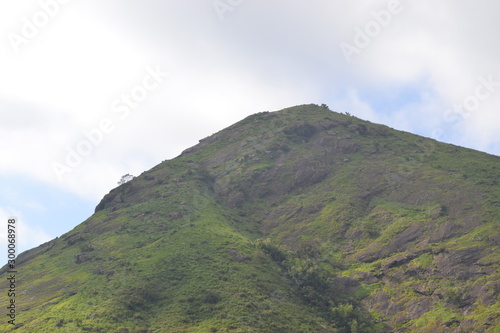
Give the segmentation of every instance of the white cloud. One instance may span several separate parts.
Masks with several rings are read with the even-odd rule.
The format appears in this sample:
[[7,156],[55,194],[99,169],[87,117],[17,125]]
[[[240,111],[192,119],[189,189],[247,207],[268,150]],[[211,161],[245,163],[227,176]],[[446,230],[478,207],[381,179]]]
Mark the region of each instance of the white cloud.
[[478,77],[492,75],[500,82],[500,65],[497,60],[500,56],[500,47],[494,40],[494,31],[500,30],[500,25],[494,14],[500,9],[498,4],[492,1],[470,3],[465,1],[417,2],[401,1],[404,9],[399,15],[394,17],[390,25],[383,30],[359,56],[354,58],[350,68],[355,75],[354,81],[377,87],[384,86],[400,86],[426,78],[428,86],[422,88],[432,90],[434,96],[430,99],[423,99],[421,104],[416,108],[403,106],[393,117],[399,123],[407,123],[402,127],[430,136],[435,130],[440,129],[449,132],[449,136],[455,138],[453,143],[478,149],[486,149],[498,145],[500,129],[500,115],[497,111],[500,104],[497,92],[487,101],[482,103],[475,114],[463,119],[460,127],[452,125],[443,120],[444,113],[473,93],[478,83]]

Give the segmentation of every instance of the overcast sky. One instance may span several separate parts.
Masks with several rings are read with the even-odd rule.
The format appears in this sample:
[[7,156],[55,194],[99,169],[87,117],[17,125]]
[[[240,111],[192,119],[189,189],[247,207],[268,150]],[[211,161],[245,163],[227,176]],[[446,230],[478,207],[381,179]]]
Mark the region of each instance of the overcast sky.
[[[0,2],[0,221],[14,215],[18,220],[19,250],[26,250],[63,234],[90,216],[100,199],[114,187],[121,176],[127,173],[138,175],[164,160],[173,158],[202,138],[226,127],[252,113],[277,110],[298,104],[325,103],[333,110],[350,113],[362,119],[496,155],[500,155],[500,46],[498,42],[500,2],[492,0],[391,1],[281,0],[107,0],[24,0]],[[0,228],[0,247],[6,248],[5,228]]]

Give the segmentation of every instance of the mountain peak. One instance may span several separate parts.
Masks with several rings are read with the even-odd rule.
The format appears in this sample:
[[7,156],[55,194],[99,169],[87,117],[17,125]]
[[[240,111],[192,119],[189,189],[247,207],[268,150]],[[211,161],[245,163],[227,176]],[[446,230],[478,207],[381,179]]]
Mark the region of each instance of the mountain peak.
[[498,157],[446,144],[331,111],[325,106],[301,105],[274,112],[260,112],[202,140],[176,158],[162,163],[109,192],[97,206],[95,214],[67,234],[20,256],[19,272],[23,272],[21,305],[24,328],[32,332],[62,331],[143,332],[443,332],[477,331],[492,332],[499,323],[499,218]]

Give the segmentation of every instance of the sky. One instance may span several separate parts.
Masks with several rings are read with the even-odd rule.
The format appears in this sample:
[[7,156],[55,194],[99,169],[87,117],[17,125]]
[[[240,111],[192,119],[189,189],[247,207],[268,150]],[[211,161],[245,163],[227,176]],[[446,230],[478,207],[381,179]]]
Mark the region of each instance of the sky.
[[[400,0],[368,0],[350,1],[328,0],[299,1],[295,0],[107,0],[24,0],[0,2],[0,220],[5,226],[9,218],[16,218],[18,252],[37,246],[69,231],[92,215],[101,198],[113,188],[124,174],[138,175],[165,160],[172,159],[200,140],[254,113],[277,110],[300,104],[327,104],[331,109],[394,128],[500,156],[500,46],[498,42],[500,2],[492,0],[467,1],[463,0],[422,1]],[[7,230],[0,228],[0,258],[6,258]]]

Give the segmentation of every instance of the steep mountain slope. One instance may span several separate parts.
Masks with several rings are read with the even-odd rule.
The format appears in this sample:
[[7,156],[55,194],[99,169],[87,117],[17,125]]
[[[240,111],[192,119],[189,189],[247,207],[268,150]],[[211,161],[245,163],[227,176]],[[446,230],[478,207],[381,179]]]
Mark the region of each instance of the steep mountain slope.
[[[67,234],[19,256],[18,306],[17,331],[24,332],[500,332],[499,278],[500,214],[499,157],[442,143],[334,112],[315,105],[303,105],[276,112],[255,114],[205,139],[176,158],[165,162],[113,190],[98,204],[94,215]],[[4,320],[0,325],[1,331],[15,330]],[[0,290],[8,290],[8,281],[2,279]],[[6,293],[0,293],[1,304],[6,304]],[[5,318],[6,308],[1,307],[0,316]],[[5,266],[0,273],[3,278],[7,270]]]

